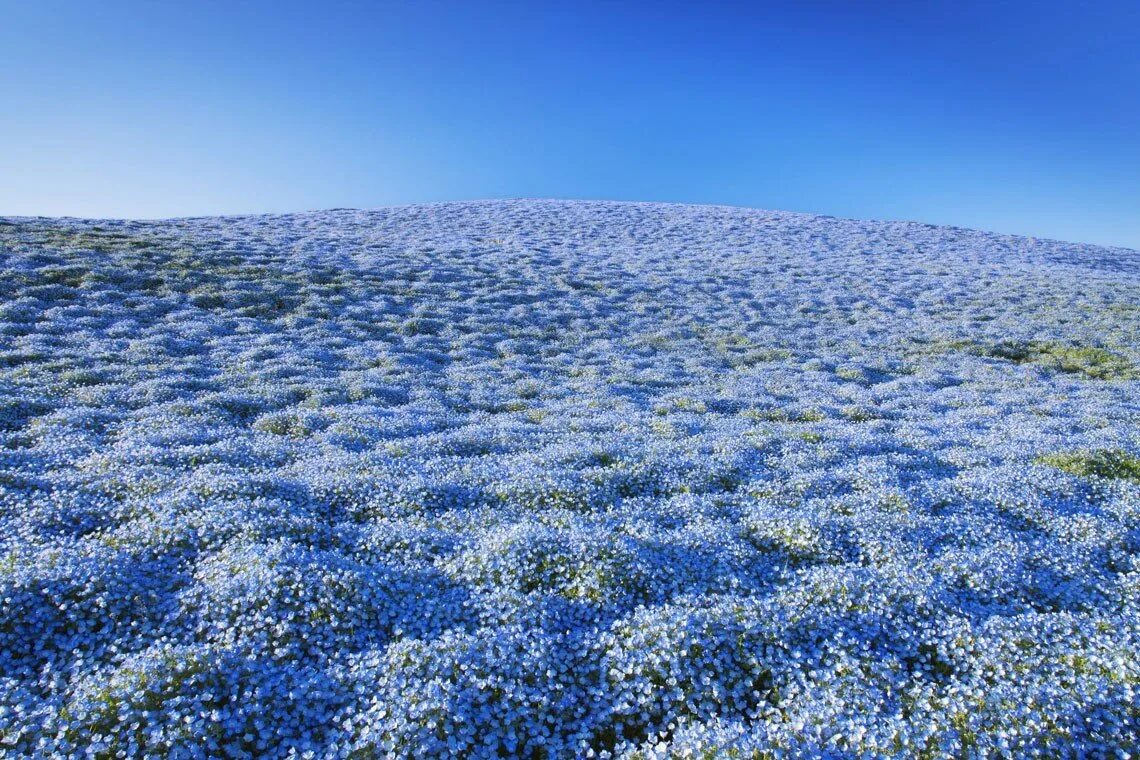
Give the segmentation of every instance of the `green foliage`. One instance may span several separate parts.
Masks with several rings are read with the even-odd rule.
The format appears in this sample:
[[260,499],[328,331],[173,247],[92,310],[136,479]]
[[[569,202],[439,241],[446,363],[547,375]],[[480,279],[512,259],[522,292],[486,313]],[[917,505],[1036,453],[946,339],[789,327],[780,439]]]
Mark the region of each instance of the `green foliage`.
[[849,406],[842,409],[840,413],[844,419],[853,422],[867,422],[882,418],[881,416],[873,410],[856,406]]
[[1079,373],[1091,378],[1108,380],[1117,379],[1133,379],[1138,377],[1137,368],[1123,357],[1100,348],[1082,348],[1062,346],[1053,348],[1048,352],[1042,354],[1043,360],[1056,365],[1061,371]]
[[1101,449],[1087,452],[1061,452],[1041,456],[1036,459],[1037,463],[1053,467],[1074,475],[1085,477],[1092,476],[1109,479],[1119,479],[1140,483],[1140,459],[1122,450],[1112,449]]
[[1140,370],[1127,358],[1104,348],[1089,346],[1081,346],[1049,341],[1014,342],[1010,341],[988,344],[967,340],[933,344],[932,349],[942,348],[949,351],[965,351],[974,355],[1000,359],[1019,364],[1034,364],[1054,371],[1079,375],[1088,379],[1103,380],[1128,380],[1140,377]]
[[992,355],[1019,363],[1035,363],[1061,372],[1079,374],[1092,379],[1106,380],[1135,378],[1137,374],[1136,368],[1125,358],[1102,348],[1082,346],[1074,346],[1051,342],[1031,342],[1027,344],[1003,344],[994,348]]
[[259,417],[251,426],[256,430],[274,435],[295,438],[305,438],[313,434],[314,429],[309,420],[300,415],[288,413],[275,413]]

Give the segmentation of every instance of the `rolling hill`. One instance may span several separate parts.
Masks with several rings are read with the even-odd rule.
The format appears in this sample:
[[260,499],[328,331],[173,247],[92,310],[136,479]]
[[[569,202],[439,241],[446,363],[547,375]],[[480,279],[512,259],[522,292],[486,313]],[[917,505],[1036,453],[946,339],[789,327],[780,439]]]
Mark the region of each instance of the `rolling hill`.
[[13,218],[0,220],[0,750],[15,756],[193,756],[438,757],[816,757],[1112,754],[1140,743],[1140,253],[913,223],[869,222],[737,208],[602,202],[496,201],[264,216],[137,221]]

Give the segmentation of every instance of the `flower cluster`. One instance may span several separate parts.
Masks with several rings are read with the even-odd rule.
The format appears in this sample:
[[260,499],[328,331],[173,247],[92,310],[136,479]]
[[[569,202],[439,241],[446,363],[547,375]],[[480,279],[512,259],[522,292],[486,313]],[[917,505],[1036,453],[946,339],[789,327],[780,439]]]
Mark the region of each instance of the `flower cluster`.
[[866,757],[1115,756],[1140,745],[1140,259],[1134,252],[911,224],[859,222],[739,209],[636,204],[512,201],[275,216],[145,222],[0,219],[0,757]]

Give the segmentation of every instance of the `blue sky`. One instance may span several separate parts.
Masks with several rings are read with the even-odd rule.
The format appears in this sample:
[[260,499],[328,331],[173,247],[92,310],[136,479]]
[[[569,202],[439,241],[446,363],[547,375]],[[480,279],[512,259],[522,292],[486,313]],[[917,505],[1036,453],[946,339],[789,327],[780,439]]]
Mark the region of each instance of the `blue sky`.
[[1047,3],[840,3],[520,2],[516,3],[74,2],[0,0],[0,214],[147,217],[390,205],[423,201],[508,197],[555,197],[720,203],[867,218],[906,219],[1140,248],[1140,3]]

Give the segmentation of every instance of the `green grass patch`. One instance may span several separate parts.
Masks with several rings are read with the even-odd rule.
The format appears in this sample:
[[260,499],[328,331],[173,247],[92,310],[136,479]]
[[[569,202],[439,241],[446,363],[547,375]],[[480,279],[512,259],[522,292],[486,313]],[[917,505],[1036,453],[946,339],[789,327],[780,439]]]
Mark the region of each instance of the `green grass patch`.
[[1126,357],[1102,347],[1073,345],[1054,341],[1044,341],[981,343],[971,340],[957,340],[924,344],[925,352],[961,351],[980,356],[999,359],[1018,364],[1031,364],[1062,373],[1075,374],[1093,380],[1128,380],[1140,378],[1140,370]]
[[1122,450],[1116,449],[1100,449],[1091,451],[1077,452],[1060,452],[1041,456],[1036,459],[1036,463],[1050,466],[1068,473],[1083,477],[1093,476],[1109,479],[1120,479],[1140,484],[1140,459]]
[[1007,359],[1017,363],[1033,363],[1061,372],[1077,374],[1093,379],[1105,380],[1132,379],[1137,376],[1137,369],[1128,359],[1102,348],[1075,346],[1052,342],[1031,342],[1024,344],[1002,344],[990,348],[989,355]]

